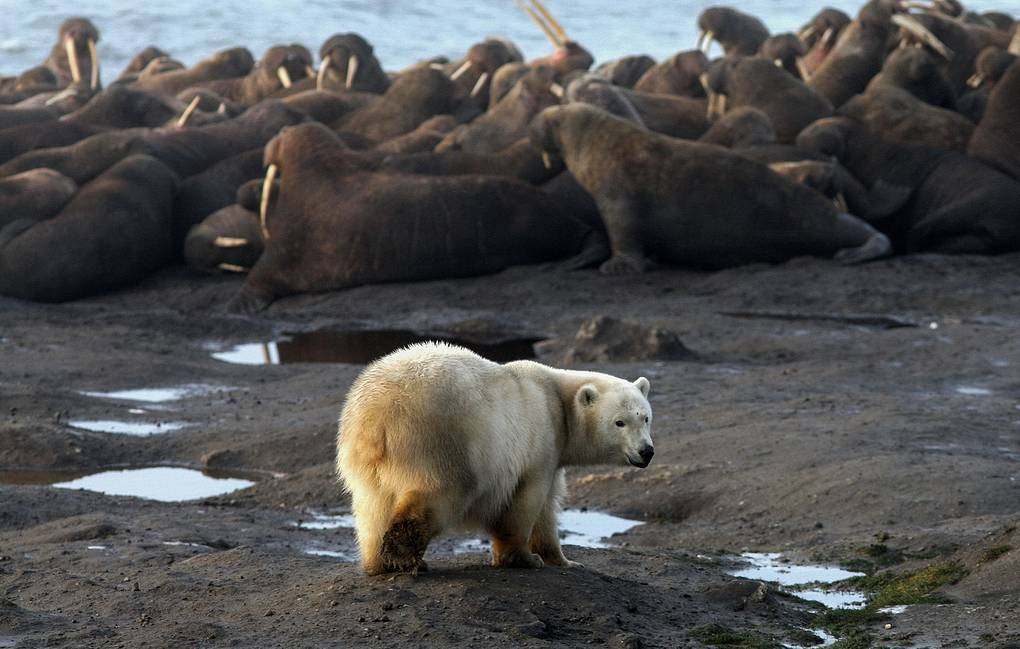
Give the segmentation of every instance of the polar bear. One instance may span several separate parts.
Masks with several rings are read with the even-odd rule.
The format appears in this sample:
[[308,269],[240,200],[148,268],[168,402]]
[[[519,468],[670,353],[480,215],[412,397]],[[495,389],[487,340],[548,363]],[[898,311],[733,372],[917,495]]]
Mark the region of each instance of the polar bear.
[[369,364],[352,385],[340,417],[337,447],[337,472],[351,496],[363,569],[369,574],[427,569],[422,557],[430,540],[446,529],[482,529],[492,536],[492,565],[508,567],[574,566],[562,554],[557,529],[557,515],[565,490],[564,466],[588,464],[620,464],[646,468],[653,455],[648,380],[643,377],[631,382],[603,373],[555,369],[532,361],[494,363],[462,347],[441,343],[421,343],[401,349]]

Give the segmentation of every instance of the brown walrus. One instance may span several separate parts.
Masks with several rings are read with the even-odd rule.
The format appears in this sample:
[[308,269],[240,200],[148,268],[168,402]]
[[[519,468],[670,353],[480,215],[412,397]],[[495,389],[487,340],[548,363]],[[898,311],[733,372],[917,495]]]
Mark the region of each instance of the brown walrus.
[[579,103],[545,109],[531,133],[536,146],[561,157],[578,182],[594,197],[610,238],[613,255],[601,268],[606,275],[643,272],[654,258],[667,263],[717,269],[754,262],[780,262],[798,255],[832,256],[845,263],[861,262],[890,254],[890,240],[859,218],[838,212],[824,196],[737,154],[717,146],[679,140],[654,134],[597,108]]
[[231,309],[248,312],[262,310],[278,297],[295,293],[335,290],[364,284],[468,276],[496,272],[508,266],[556,260],[580,253],[598,260],[608,252],[601,234],[565,215],[555,201],[538,189],[516,179],[485,176],[436,177],[367,172],[328,128],[311,123],[285,129],[266,146],[264,161],[268,168],[265,186],[271,188],[276,169],[280,171],[280,187],[271,210],[269,192],[263,191],[261,216],[266,240],[264,253],[252,269],[240,294],[231,304]]

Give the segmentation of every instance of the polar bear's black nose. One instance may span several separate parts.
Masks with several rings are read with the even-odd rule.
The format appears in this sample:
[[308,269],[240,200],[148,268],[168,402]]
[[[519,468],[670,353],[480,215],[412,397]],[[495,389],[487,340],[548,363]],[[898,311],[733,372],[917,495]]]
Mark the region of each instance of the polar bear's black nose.
[[639,455],[646,464],[650,462],[654,454],[654,450],[652,446],[645,446],[639,451]]

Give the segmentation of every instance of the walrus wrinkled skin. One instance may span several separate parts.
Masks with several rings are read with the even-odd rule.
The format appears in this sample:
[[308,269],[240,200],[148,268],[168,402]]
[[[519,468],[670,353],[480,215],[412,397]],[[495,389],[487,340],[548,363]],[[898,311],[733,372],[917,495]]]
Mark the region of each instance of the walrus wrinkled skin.
[[698,141],[728,148],[736,148],[774,144],[776,140],[776,135],[771,121],[767,115],[759,109],[749,106],[742,106],[726,112],[721,117],[714,121],[708,131],[701,136]]
[[378,171],[430,175],[494,175],[514,177],[534,185],[541,184],[550,180],[563,170],[561,165],[551,164],[547,167],[544,163],[540,151],[533,146],[528,137],[524,137],[498,153],[477,153],[453,150],[449,151],[387,156],[378,167]]
[[258,215],[237,204],[232,204],[214,212],[188,232],[183,245],[185,261],[189,267],[197,272],[205,274],[239,273],[248,271],[258,260],[264,248]]
[[666,60],[648,69],[634,85],[633,89],[641,92],[663,94],[668,94],[700,98],[705,96],[699,78],[708,69],[709,61],[705,54],[699,50],[692,50],[679,52]]
[[973,123],[954,111],[938,108],[918,99],[911,93],[895,86],[876,86],[850,100],[838,111],[840,115],[850,117],[860,122],[872,131],[890,140],[906,144],[922,144],[930,147],[965,151],[975,127]]
[[728,57],[712,63],[705,78],[706,91],[710,95],[715,94],[727,97],[726,105],[732,108],[746,106],[757,108],[768,115],[780,143],[791,143],[805,126],[821,118],[831,116],[833,108],[828,100],[785,71],[768,60],[754,57]]
[[536,122],[532,141],[544,150],[561,157],[578,182],[594,197],[609,235],[613,256],[600,269],[610,275],[644,272],[655,259],[665,263],[715,269],[755,262],[781,262],[798,255],[834,256],[842,262],[861,262],[889,254],[889,239],[858,218],[838,212],[822,195],[721,147],[675,139],[653,134],[596,108],[579,103],[547,109]]
[[526,135],[528,126],[532,119],[545,108],[559,103],[559,99],[552,91],[555,74],[552,68],[547,66],[535,66],[517,82],[513,88],[484,114],[471,122],[456,129],[444,138],[436,147],[435,151],[458,150],[479,153],[493,153],[505,148]]
[[77,184],[72,180],[51,169],[38,169],[0,179],[0,228],[15,220],[22,219],[41,220],[51,217],[77,192]]
[[317,88],[321,90],[350,91],[382,94],[389,88],[390,82],[368,41],[356,33],[343,33],[330,36],[319,49],[320,62],[317,77]]
[[177,184],[177,176],[158,160],[145,156],[131,156],[111,168],[102,176],[80,190],[55,217],[39,222],[26,219],[14,221],[0,230],[0,294],[34,301],[57,302],[76,299],[130,285],[169,262],[174,254],[171,227],[170,207]]
[[905,253],[923,251],[968,254],[996,254],[1020,249],[1020,184],[1008,176],[961,153],[890,142],[870,132],[858,123],[846,118],[829,118],[815,123],[803,131],[797,141],[798,146],[835,157],[868,188],[880,181],[912,189],[913,193],[905,205],[885,219],[872,223],[890,236],[897,251]]
[[555,202],[536,188],[513,179],[484,176],[434,177],[365,173],[349,162],[349,152],[329,130],[319,124],[307,124],[285,129],[266,146],[264,163],[278,166],[281,180],[278,195],[266,218],[267,246],[230,309],[249,312],[260,310],[280,296],[296,293],[334,290],[366,284],[468,276],[497,272],[507,266],[552,261],[582,252],[603,258],[609,252],[596,232],[563,214]]
[[1014,61],[990,93],[985,113],[972,136],[967,149],[969,155],[1009,175],[1016,180],[1020,180],[1020,121],[1017,108],[1020,104],[1020,64]]
[[183,180],[175,196],[173,211],[175,230],[175,238],[180,241],[188,230],[200,223],[215,212],[234,203],[237,190],[248,181],[262,176],[262,148],[258,147],[228,158],[217,163],[200,173],[191,176]]

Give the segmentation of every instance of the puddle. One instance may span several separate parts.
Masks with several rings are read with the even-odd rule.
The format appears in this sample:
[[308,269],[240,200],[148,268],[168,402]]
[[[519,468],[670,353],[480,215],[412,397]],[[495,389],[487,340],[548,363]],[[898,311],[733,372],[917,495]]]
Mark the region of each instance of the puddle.
[[303,553],[308,555],[335,558],[345,562],[356,562],[358,558],[356,553],[324,549],[308,548],[302,551]]
[[537,358],[532,345],[542,339],[536,338],[523,338],[494,343],[482,343],[440,336],[428,336],[405,330],[339,331],[321,331],[287,334],[279,341],[244,344],[211,353],[212,357],[225,362],[252,365],[271,365],[297,363],[333,363],[366,364],[391,352],[411,344],[429,341],[445,342],[465,347],[493,361],[502,363],[516,360]]
[[91,397],[117,400],[138,401],[150,403],[159,403],[179,400],[184,398],[198,396],[220,391],[231,389],[227,387],[207,384],[188,384],[179,386],[164,388],[149,388],[106,392],[90,391],[83,391],[79,394]]
[[782,643],[782,646],[788,649],[818,649],[834,645],[838,640],[838,638],[830,634],[823,629],[817,629],[801,628],[801,630],[810,632],[822,640],[822,643],[808,646]]
[[955,392],[962,395],[973,396],[987,396],[992,394],[992,391],[988,389],[970,386],[956,386]]
[[[607,548],[613,545],[606,541],[611,537],[643,524],[643,522],[625,519],[601,512],[574,510],[565,510],[559,513],[559,531],[562,544],[593,548]],[[490,543],[488,539],[470,539],[459,541],[453,548],[454,554],[479,553],[486,553],[490,551]]]
[[348,528],[353,529],[355,526],[355,519],[353,514],[333,515],[327,515],[311,513],[312,520],[302,520],[293,524],[300,529],[324,530],[329,529]]
[[897,605],[893,606],[878,608],[878,612],[883,613],[894,615],[899,615],[906,611],[908,607],[907,605]]
[[70,420],[67,425],[74,428],[96,432],[100,432],[138,436],[146,436],[168,432],[186,427],[189,424],[182,422],[159,422],[155,423],[141,422],[133,422],[113,420]]
[[56,472],[12,471],[0,472],[0,483],[24,485],[48,485],[58,488],[96,491],[107,495],[130,496],[165,502],[174,502],[218,496],[254,485],[254,481],[226,476],[221,477],[191,469],[171,467],[150,467],[150,468],[116,470],[97,472]]

